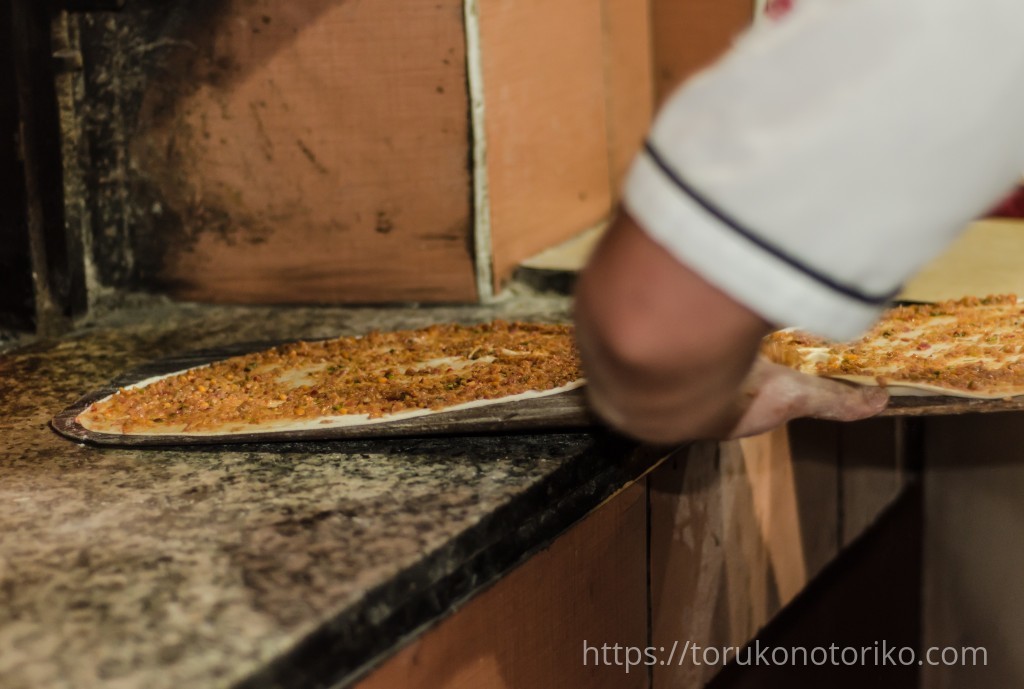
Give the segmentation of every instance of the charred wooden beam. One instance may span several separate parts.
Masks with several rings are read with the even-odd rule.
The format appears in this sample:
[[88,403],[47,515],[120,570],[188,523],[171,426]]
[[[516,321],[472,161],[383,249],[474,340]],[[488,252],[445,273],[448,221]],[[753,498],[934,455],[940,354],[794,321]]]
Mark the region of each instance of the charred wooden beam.
[[51,37],[54,9],[50,4],[24,0],[10,2],[10,37],[15,79],[15,101],[18,114],[18,148],[22,164],[26,226],[29,240],[34,287],[37,331],[46,336],[67,329],[72,317],[84,310],[86,301],[80,248],[64,222],[64,205],[61,132],[56,91],[56,68]]
[[74,12],[116,11],[123,9],[126,4],[126,0],[63,0],[63,6],[67,11]]

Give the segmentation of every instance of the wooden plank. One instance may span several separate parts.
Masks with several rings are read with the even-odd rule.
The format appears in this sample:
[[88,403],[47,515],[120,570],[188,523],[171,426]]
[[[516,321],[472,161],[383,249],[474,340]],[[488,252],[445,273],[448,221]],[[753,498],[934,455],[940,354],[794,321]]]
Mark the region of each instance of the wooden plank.
[[650,4],[648,0],[603,0],[604,11],[606,82],[608,105],[608,127],[611,186],[612,196],[617,198],[619,189],[629,165],[642,144],[651,120],[654,104],[653,51],[650,18]]
[[[15,154],[19,162],[14,169],[14,187],[8,191],[23,211],[23,226],[15,230],[23,233],[22,246],[26,236],[34,299],[33,321],[37,333],[44,336],[56,335],[71,329],[71,316],[81,314],[85,305],[84,278],[78,236],[65,225],[63,197],[61,128],[55,87],[56,67],[51,39],[53,12],[52,6],[23,0],[6,4],[4,23],[9,33],[0,40],[9,43],[10,70],[14,79],[5,85],[15,87],[4,94],[3,108],[16,112]],[[11,290],[17,289],[16,273],[11,272]]]
[[647,687],[647,674],[641,667],[626,675],[621,667],[609,667],[583,662],[583,644],[622,644],[641,648],[646,646],[646,505],[644,484],[635,484],[625,489],[554,543],[457,611],[454,615],[407,646],[356,687],[360,689],[509,689],[559,689],[574,687],[625,689]]
[[729,47],[734,37],[751,23],[753,16],[752,0],[652,0],[655,76],[655,85],[658,102],[662,101],[684,80],[698,70],[709,64]]
[[520,261],[600,222],[610,211],[608,142],[601,4],[588,0],[498,2],[487,0],[478,3],[486,126],[486,156],[495,285],[500,286]]
[[1024,413],[977,415],[925,420],[924,516],[924,618],[922,647],[955,648],[958,654],[965,647],[985,649],[985,664],[981,655],[945,666],[924,665],[921,687],[1024,687],[1024,658],[1019,651],[1024,632],[1024,596],[1021,592],[1019,572],[1024,571],[1024,424]]
[[476,299],[470,240],[471,222],[465,48],[461,0],[424,3],[408,0],[384,3],[290,2],[286,0],[233,0],[215,13],[195,12],[175,34],[161,36],[157,55],[169,55],[144,97],[131,150],[144,179],[142,191],[155,198],[139,220],[153,229],[138,258],[155,264],[156,280],[178,298],[222,302],[306,302],[464,301]]
[[[669,460],[650,476],[652,645],[668,647],[688,641],[701,646],[740,646],[750,640],[782,606],[797,595],[807,582],[836,553],[836,471],[834,447],[828,435],[791,445],[785,428],[742,441],[697,444],[683,461]],[[715,674],[719,667],[682,662],[653,668],[654,686],[701,686]],[[793,449],[805,454],[796,460]]]

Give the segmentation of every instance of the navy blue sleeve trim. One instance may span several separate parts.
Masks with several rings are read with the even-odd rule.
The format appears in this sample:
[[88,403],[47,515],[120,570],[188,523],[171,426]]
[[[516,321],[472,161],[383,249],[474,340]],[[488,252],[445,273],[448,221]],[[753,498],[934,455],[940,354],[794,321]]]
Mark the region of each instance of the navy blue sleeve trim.
[[872,305],[886,305],[900,292],[901,286],[886,294],[869,294],[855,287],[844,284],[808,265],[757,235],[732,218],[704,197],[685,181],[668,164],[649,141],[644,144],[645,151],[659,168],[674,184],[707,212],[733,231],[772,256],[804,274],[826,287],[847,297]]

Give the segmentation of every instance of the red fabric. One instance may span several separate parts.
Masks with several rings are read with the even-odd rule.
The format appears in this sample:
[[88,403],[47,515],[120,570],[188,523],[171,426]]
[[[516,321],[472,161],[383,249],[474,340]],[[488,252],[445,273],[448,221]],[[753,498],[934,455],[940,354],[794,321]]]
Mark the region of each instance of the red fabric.
[[792,9],[795,0],[768,0],[765,9],[765,15],[774,20],[780,19],[784,16]]
[[1024,187],[1019,186],[1016,190],[992,211],[988,217],[1020,218],[1024,218]]

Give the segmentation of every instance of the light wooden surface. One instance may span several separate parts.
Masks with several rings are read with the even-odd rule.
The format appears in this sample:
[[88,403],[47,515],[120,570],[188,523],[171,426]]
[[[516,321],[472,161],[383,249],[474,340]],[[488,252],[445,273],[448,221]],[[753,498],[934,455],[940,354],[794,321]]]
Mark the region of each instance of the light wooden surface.
[[[167,64],[167,78],[153,81],[142,107],[140,131],[131,149],[155,196],[151,212],[167,220],[168,233],[148,238],[164,256],[160,276],[174,296],[188,299],[243,302],[337,302],[476,299],[474,272],[468,237],[471,227],[468,114],[462,1],[358,3],[231,0],[209,25],[197,22],[181,36],[169,36],[166,49],[178,56]],[[193,48],[174,47],[179,38]]]
[[972,224],[960,238],[942,255],[930,263],[907,284],[900,298],[909,300],[932,301],[958,298],[962,296],[1012,293],[1024,296],[1024,220],[984,220]]
[[582,269],[606,229],[606,225],[603,223],[597,227],[589,229],[567,240],[526,259],[521,263],[522,267],[531,269],[557,271],[569,273],[576,272]]
[[602,667],[583,663],[583,642],[646,646],[646,503],[644,483],[637,483],[625,489],[554,543],[468,603],[454,615],[407,646],[356,687],[362,689],[563,689],[573,687],[624,689],[647,687],[647,674],[641,667],[626,675],[621,667]]
[[486,123],[487,171],[495,284],[500,285],[521,260],[600,222],[610,210],[608,133],[602,5],[592,0],[494,2],[485,0],[478,5]]

